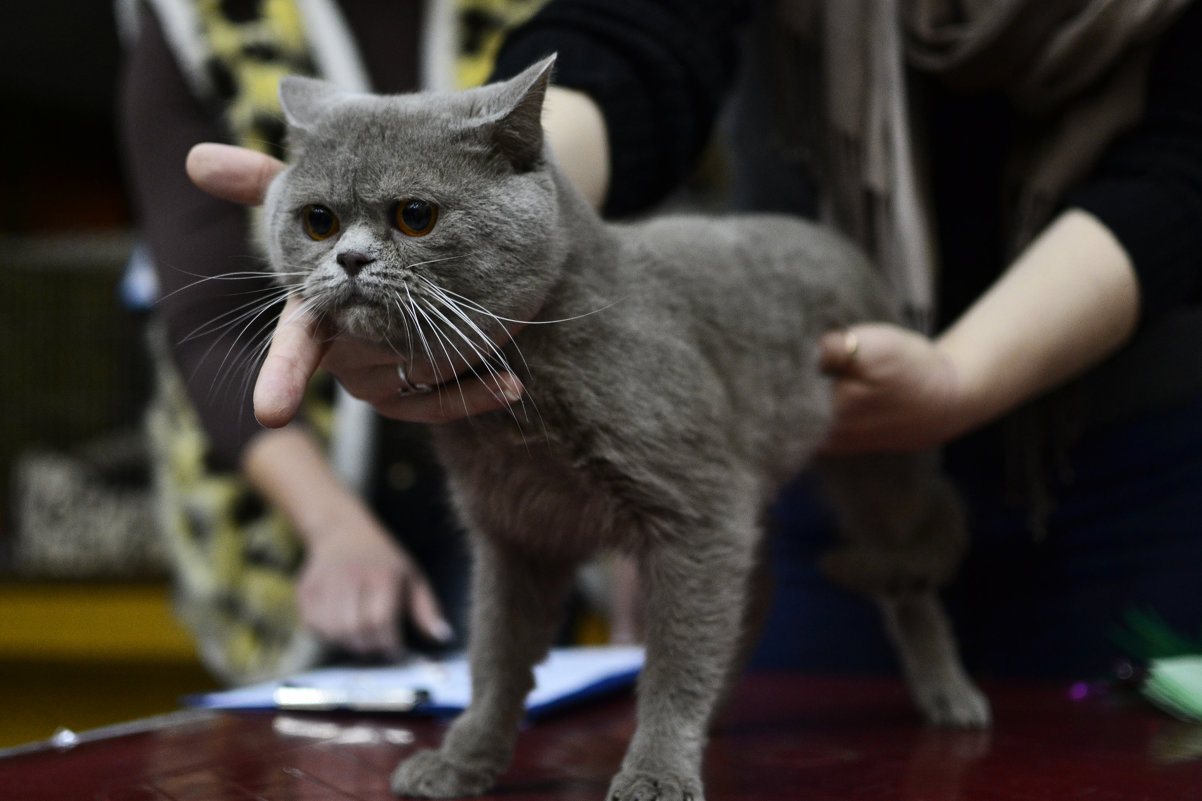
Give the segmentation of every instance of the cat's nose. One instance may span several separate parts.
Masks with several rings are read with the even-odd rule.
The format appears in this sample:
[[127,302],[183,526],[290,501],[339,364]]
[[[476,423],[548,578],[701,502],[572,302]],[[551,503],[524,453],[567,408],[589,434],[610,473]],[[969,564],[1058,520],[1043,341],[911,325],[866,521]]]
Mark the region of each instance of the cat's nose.
[[336,258],[337,262],[350,277],[354,277],[366,266],[374,261],[374,259],[360,251],[354,250],[340,252]]

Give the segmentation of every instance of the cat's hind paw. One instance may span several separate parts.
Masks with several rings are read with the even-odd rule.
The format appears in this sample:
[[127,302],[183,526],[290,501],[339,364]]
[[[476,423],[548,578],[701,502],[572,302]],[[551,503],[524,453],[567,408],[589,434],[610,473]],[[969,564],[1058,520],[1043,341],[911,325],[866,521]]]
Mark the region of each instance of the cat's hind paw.
[[942,686],[926,687],[915,691],[915,699],[924,716],[930,724],[943,728],[972,729],[987,728],[991,722],[991,712],[987,697],[970,681],[950,682]]
[[426,750],[417,752],[398,766],[392,775],[391,786],[393,793],[401,797],[442,799],[481,795],[491,787],[495,780],[495,772],[485,768],[478,768],[451,761],[440,750]]
[[700,783],[669,775],[654,775],[641,771],[623,771],[613,778],[607,797],[607,801],[704,801]]

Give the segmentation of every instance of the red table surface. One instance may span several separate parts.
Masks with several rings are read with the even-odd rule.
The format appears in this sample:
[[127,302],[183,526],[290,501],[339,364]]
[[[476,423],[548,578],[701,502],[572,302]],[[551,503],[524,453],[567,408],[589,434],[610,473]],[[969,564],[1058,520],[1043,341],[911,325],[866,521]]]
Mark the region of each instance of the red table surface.
[[[1202,726],[1178,722],[1129,697],[1111,696],[1071,700],[1067,686],[986,683],[997,721],[985,732],[938,731],[920,725],[899,682],[883,679],[832,679],[776,675],[745,678],[714,730],[705,771],[707,798],[906,801],[1067,801],[1202,800]],[[29,751],[0,758],[0,797],[6,801],[229,801],[391,800],[388,784],[391,769],[414,748],[436,744],[446,722],[413,717],[261,712],[185,714],[155,724],[147,731],[103,737],[68,749]],[[603,799],[633,728],[633,702],[625,692],[530,724],[521,734],[514,764],[491,795],[515,799]]]

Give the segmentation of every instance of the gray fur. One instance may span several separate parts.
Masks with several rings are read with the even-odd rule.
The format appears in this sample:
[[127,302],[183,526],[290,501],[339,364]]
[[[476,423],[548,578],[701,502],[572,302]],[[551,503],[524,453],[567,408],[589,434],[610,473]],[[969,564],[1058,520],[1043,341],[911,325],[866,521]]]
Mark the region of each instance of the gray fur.
[[[608,799],[702,799],[700,768],[708,724],[736,666],[756,569],[763,508],[782,483],[800,470],[822,441],[831,418],[830,381],[818,371],[815,339],[830,328],[894,315],[867,261],[843,240],[812,224],[782,216],[667,217],[634,224],[604,224],[566,182],[543,147],[539,115],[552,59],[509,82],[453,95],[341,96],[318,82],[289,78],[281,89],[292,129],[293,163],[271,187],[266,210],[267,245],[280,274],[304,267],[294,287],[337,328],[390,345],[407,358],[471,348],[519,375],[527,390],[522,404],[434,429],[459,517],[473,535],[475,558],[470,652],[474,702],[452,725],[440,749],[412,756],[394,774],[394,790],[404,796],[451,797],[485,792],[508,764],[534,665],[546,652],[577,565],[601,547],[637,556],[646,618],[646,663],[639,685],[637,729]],[[921,708],[936,723],[971,726],[988,722],[988,706],[962,670],[934,588],[952,572],[965,542],[957,503],[925,455],[899,455],[837,460],[825,471],[836,506],[844,511],[848,546],[827,559],[832,575],[878,599]],[[391,203],[413,197],[437,201],[441,216],[429,235],[410,239],[388,224]],[[341,234],[316,243],[302,232],[298,212],[310,202],[328,205],[341,219]],[[352,247],[374,260],[352,279],[336,262],[337,254]],[[499,349],[488,345],[512,320],[534,321]],[[454,294],[437,299],[423,278]]]

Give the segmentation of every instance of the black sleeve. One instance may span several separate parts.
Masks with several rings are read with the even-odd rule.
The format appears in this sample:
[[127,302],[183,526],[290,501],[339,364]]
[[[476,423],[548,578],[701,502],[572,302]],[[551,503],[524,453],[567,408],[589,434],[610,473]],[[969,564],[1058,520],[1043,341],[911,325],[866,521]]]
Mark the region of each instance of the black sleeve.
[[1145,322],[1177,304],[1198,299],[1202,286],[1202,4],[1194,3],[1161,41],[1150,71],[1145,112],[1136,127],[1118,140],[1104,155],[1091,176],[1069,195],[1070,204],[1092,213],[1114,233],[1132,259],[1140,282],[1142,318]]
[[599,103],[607,125],[612,165],[610,187],[604,210],[607,215],[620,216],[644,209],[668,194],[692,168],[709,137],[735,70],[737,57],[737,28],[747,11],[744,0],[554,0],[527,23],[510,34],[498,57],[494,78],[509,78],[545,55],[558,52],[555,82],[587,93]]

